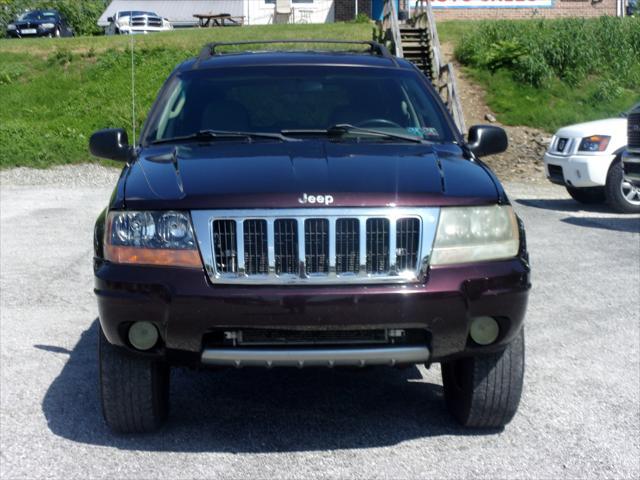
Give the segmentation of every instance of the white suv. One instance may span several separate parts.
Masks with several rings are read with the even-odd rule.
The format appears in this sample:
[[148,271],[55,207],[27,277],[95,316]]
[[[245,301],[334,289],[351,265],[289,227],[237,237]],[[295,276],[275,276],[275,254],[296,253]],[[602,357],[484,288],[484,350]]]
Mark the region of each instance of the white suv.
[[606,201],[615,211],[630,213],[640,212],[640,189],[623,180],[621,160],[622,153],[627,143],[627,119],[623,117],[602,120],[568,126],[562,128],[556,132],[544,157],[546,176],[552,182],[565,186],[569,194],[576,200],[583,203],[598,203]]

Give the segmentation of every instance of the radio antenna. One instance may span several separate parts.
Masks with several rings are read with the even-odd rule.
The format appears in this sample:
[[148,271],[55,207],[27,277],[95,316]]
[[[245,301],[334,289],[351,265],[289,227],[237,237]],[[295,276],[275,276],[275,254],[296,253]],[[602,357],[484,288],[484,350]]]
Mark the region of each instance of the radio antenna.
[[[135,71],[134,48],[134,36],[130,31],[129,35],[130,35],[131,64],[131,88],[132,110],[132,123],[133,145],[134,149],[136,146],[136,132],[135,109]],[[129,21],[132,25],[132,16],[133,12],[130,12]]]

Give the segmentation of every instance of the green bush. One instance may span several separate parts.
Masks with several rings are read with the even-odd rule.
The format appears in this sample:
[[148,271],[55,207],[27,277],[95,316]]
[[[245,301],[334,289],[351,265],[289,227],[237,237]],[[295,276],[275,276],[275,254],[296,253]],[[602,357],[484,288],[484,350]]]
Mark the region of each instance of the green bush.
[[522,60],[527,54],[526,50],[518,40],[501,40],[491,45],[485,54],[485,57],[483,62],[490,71],[494,72],[501,68],[516,68]]
[[516,80],[540,88],[556,78],[569,86],[576,86],[587,77],[596,75],[627,88],[636,88],[640,83],[640,18],[626,18],[602,17],[597,19],[571,19],[528,21],[503,21],[483,22],[476,25],[462,38],[455,51],[456,58],[463,64],[495,72],[500,69],[508,70]]
[[57,9],[65,16],[72,27],[76,35],[94,35],[102,33],[102,29],[97,26],[97,21],[109,2],[106,0],[0,0],[0,37],[6,36],[6,25],[17,18],[18,16],[26,11],[38,8],[50,9]]

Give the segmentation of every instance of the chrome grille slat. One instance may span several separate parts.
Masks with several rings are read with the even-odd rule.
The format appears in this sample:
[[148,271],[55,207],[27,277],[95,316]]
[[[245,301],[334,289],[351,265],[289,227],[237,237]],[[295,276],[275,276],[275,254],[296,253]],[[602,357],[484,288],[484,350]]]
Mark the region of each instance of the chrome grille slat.
[[402,218],[397,220],[396,245],[396,269],[399,271],[410,270],[416,264],[418,252],[419,232],[419,221],[414,218]]
[[277,219],[274,223],[275,227],[274,242],[275,270],[276,274],[296,274],[298,271],[298,254],[297,223],[295,219]]
[[[245,275],[245,256],[244,241],[237,241],[237,252],[238,264],[237,273],[240,275]],[[244,239],[244,223],[241,219],[236,221],[237,235],[237,239]]]
[[366,272],[372,274],[381,274],[389,272],[389,220],[385,218],[369,218],[366,222],[367,256],[366,259]]
[[359,263],[360,241],[359,222],[357,218],[341,218],[336,221],[335,239],[335,259],[336,271],[338,274],[347,272],[357,274],[360,269]]
[[245,253],[244,253],[246,273],[250,275],[255,274],[268,274],[267,243],[267,229],[266,220],[257,220],[253,219],[244,221],[244,235]]
[[214,242],[216,250],[216,268],[219,272],[226,273],[237,273],[237,251],[236,222],[233,220],[216,220],[214,223]]
[[337,208],[191,211],[195,231],[206,271],[212,283],[243,284],[326,284],[355,283],[406,283],[424,280],[436,230],[439,208]]
[[329,256],[329,223],[327,219],[305,219],[305,269],[307,274],[328,274],[328,270],[329,264],[328,260]]

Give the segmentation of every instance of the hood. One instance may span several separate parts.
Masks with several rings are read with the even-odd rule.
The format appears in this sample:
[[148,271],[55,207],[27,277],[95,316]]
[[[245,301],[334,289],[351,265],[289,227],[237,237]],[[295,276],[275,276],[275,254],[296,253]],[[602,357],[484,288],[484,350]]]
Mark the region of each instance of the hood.
[[287,208],[314,206],[300,202],[304,196],[329,195],[333,198],[332,206],[352,207],[365,206],[415,206],[495,203],[498,198],[498,190],[492,178],[482,165],[462,158],[462,149],[455,145],[438,146],[420,145],[334,143],[325,141],[303,141],[290,143],[270,142],[228,142],[203,145],[159,146],[143,149],[139,158],[132,164],[126,177],[124,191],[126,208],[157,209]]
[[572,125],[559,129],[555,136],[559,137],[574,138],[580,137],[580,138],[593,135],[606,135],[613,136],[620,133],[625,134],[627,121],[626,118],[610,118],[612,119],[607,119],[588,122]]
[[53,18],[34,19],[16,20],[18,21],[10,22],[19,27],[28,26],[33,26],[40,25],[46,23],[58,24],[58,19],[51,17]]

